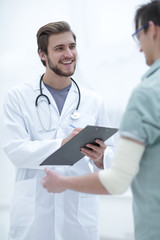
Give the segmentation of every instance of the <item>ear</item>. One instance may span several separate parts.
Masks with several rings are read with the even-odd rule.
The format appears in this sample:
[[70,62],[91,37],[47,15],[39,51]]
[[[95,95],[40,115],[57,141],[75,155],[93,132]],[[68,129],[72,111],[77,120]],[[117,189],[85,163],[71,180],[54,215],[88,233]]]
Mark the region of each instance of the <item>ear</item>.
[[152,21],[149,21],[149,26],[154,38],[157,37],[158,32],[158,28],[157,27],[159,26],[155,25]]
[[41,60],[46,61],[46,56],[45,52],[43,52],[40,48],[38,51],[39,57],[40,55]]

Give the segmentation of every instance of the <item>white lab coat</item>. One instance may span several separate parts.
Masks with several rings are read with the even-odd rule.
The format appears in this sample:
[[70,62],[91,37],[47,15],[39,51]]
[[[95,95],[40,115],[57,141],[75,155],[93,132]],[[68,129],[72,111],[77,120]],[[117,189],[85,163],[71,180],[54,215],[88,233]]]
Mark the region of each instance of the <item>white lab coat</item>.
[[[42,127],[39,120],[35,106],[35,100],[39,92],[39,78],[34,81],[23,84],[9,91],[4,102],[4,133],[3,148],[8,157],[14,165],[16,169],[16,179],[11,207],[11,216],[10,223],[9,240],[80,240],[98,240],[98,207],[97,196],[94,195],[81,193],[68,190],[59,194],[48,193],[42,186],[40,182],[42,178],[45,174],[43,168],[38,165],[61,146],[61,141],[74,130],[68,125],[71,124],[82,128],[88,125],[96,125],[109,126],[109,121],[103,106],[101,98],[91,91],[80,86],[81,96],[81,100],[79,110],[80,114],[80,118],[76,120],[71,119],[70,116],[75,109],[78,99],[78,92],[76,87],[73,83],[66,99],[62,112],[60,116],[54,100],[47,88],[42,84],[43,91],[49,98],[52,104],[51,111],[51,120],[52,126],[50,131],[45,131]],[[72,166],[52,166],[53,169],[66,176],[87,174],[98,169],[90,159],[85,157]],[[47,128],[49,116],[48,106],[42,96],[39,106],[39,114],[43,123]],[[111,160],[113,152],[113,138],[107,142],[108,147],[105,156],[105,164]]]

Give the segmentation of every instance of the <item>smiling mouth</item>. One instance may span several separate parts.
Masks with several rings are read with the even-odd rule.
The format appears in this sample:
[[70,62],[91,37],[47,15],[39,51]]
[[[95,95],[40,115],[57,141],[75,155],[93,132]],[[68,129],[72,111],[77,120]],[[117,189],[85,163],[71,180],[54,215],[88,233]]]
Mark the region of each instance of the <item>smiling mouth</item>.
[[65,61],[61,62],[62,64],[67,65],[72,64],[73,60],[69,60],[71,61]]

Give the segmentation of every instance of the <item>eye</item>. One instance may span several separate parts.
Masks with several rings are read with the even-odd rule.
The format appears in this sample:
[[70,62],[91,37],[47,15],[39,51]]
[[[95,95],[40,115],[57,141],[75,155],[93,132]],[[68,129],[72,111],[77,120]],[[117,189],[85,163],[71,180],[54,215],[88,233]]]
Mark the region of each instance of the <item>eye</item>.
[[58,51],[62,51],[63,49],[63,47],[58,47],[54,50]]
[[75,43],[74,45],[72,45],[71,44],[70,49],[75,49],[76,47]]

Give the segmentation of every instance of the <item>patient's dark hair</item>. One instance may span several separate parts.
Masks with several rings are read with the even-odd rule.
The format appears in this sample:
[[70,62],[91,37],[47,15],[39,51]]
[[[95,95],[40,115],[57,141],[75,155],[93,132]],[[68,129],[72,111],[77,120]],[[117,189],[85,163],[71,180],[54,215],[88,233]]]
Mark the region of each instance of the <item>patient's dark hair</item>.
[[[151,2],[146,4],[140,5],[136,12],[134,20],[135,24],[135,30],[137,30],[139,26],[139,22],[142,26],[146,24],[150,21],[157,25],[160,25],[160,1],[158,0],[152,0]],[[148,28],[146,28],[143,30],[147,32]]]

